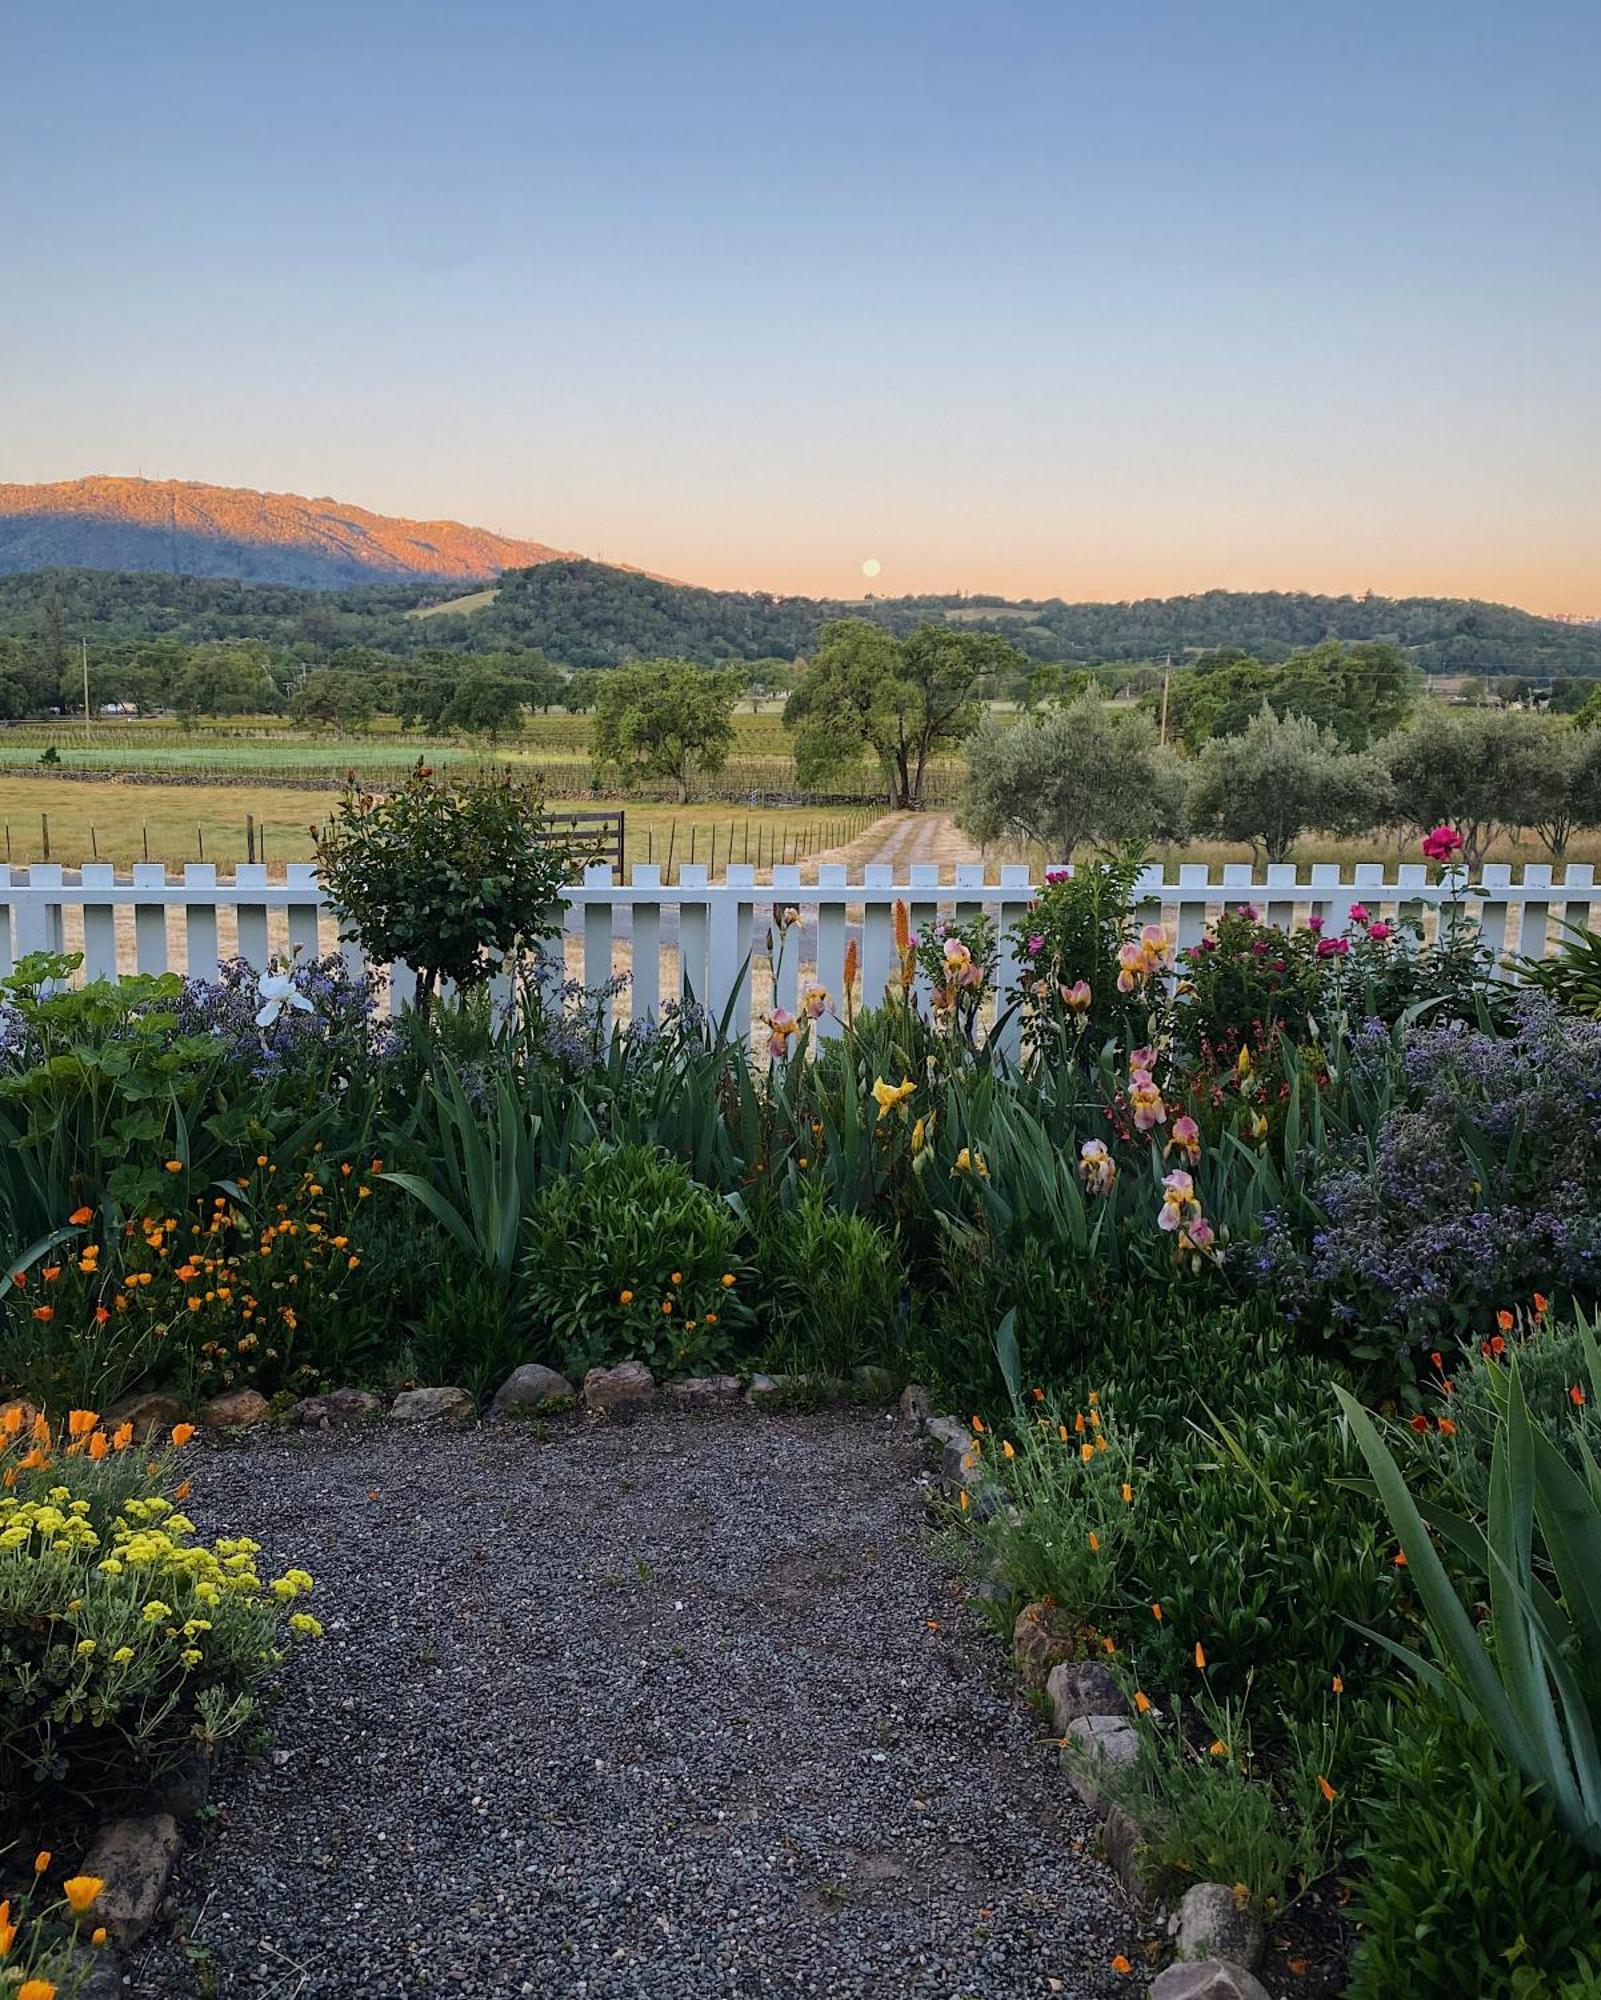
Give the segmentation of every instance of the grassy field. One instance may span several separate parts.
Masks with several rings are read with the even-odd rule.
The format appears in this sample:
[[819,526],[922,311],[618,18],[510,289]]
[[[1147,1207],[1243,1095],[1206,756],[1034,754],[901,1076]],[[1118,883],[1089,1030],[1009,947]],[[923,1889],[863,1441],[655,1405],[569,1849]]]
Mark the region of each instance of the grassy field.
[[[73,867],[93,858],[125,865],[146,859],[174,864],[202,858],[229,867],[248,857],[247,815],[254,819],[258,857],[275,864],[312,858],[312,824],[322,822],[333,805],[337,790],[245,785],[134,783],[110,775],[97,779],[0,775],[0,857],[21,866],[47,858]],[[768,866],[772,859],[798,860],[849,840],[874,818],[871,810],[856,808],[753,808],[707,805],[675,806],[619,800],[624,809],[627,861],[670,865],[673,877],[684,862],[710,863],[721,876],[730,858]]]
[[[501,761],[541,784],[551,799],[591,797],[590,717],[555,713],[530,717],[523,731],[492,746],[475,740],[403,733],[386,717],[365,734],[344,737],[298,730],[273,717],[203,722],[188,731],[169,721],[96,722],[86,731],[82,722],[26,723],[0,727],[0,770],[36,767],[42,754],[53,746],[66,768],[185,778],[200,772],[260,784],[339,781],[348,769],[382,782],[422,756],[441,767]],[[777,708],[735,716],[736,743],[724,769],[697,788],[706,795],[725,802],[780,799],[797,789],[789,738]],[[829,789],[866,805],[882,797],[877,769],[865,763]],[[930,802],[944,803],[953,796],[960,768],[956,759],[943,759],[935,770]],[[642,788],[643,792],[662,795],[669,787]]]

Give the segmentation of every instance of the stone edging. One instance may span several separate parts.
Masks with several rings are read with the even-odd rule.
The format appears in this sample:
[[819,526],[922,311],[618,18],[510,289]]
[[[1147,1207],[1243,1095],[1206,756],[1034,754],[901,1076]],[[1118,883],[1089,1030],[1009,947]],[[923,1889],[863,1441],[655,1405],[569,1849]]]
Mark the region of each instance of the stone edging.
[[[1109,1797],[1105,1782],[1110,1771],[1134,1762],[1140,1745],[1125,1696],[1109,1672],[1097,1662],[1064,1658],[1061,1614],[1046,1604],[1029,1604],[1019,1612],[1013,1631],[1013,1658],[1021,1679],[1048,1698],[1064,1776],[1082,1801],[1101,1818],[1103,1853],[1108,1865],[1131,1896],[1159,1914],[1148,1858],[1148,1840],[1138,1821]],[[1229,1884],[1197,1883],[1186,1892],[1168,1925],[1177,1955],[1149,1987],[1149,2000],[1270,2000],[1252,1969],[1261,1961],[1262,1927]],[[985,1470],[970,1427],[956,1416],[933,1414],[921,1386],[912,1384],[902,1395],[900,1412],[940,1449],[940,1481],[948,1497],[965,1497],[965,1510],[986,1521],[1007,1504],[1004,1490]],[[993,1585],[980,1583],[977,1594],[990,1595]]]

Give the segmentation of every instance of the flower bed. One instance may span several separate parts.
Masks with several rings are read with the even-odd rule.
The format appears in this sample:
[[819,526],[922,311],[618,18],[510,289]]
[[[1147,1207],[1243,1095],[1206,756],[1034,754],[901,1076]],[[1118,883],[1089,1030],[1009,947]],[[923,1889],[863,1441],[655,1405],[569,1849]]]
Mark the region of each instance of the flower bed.
[[[1144,1748],[1136,1781],[1162,1866],[1244,1882],[1264,1910],[1320,1894],[1353,1869],[1374,1936],[1399,1923],[1395,1873],[1361,1861],[1375,1825],[1401,1825],[1389,1771],[1407,1743],[1462,1762],[1466,1812],[1503,1798],[1507,1759],[1442,1724],[1433,1692],[1415,1697],[1388,1646],[1420,1647],[1427,1622],[1339,1394],[1398,1416],[1407,1466],[1431,1505],[1482,1518],[1494,1489],[1480,1419],[1511,1347],[1553,1433],[1584,1433],[1584,1380],[1554,1333],[1596,1306],[1601,1028],[1499,977],[1469,925],[1454,918],[1436,940],[1355,909],[1349,938],[1232,909],[1186,954],[1128,908],[1138,858],[1127,854],[1051,880],[1012,938],[1017,989],[994,995],[999,942],[985,923],[897,924],[898,960],[885,995],[814,990],[768,1019],[759,1060],[686,1006],[641,1029],[612,1030],[597,996],[528,984],[515,1017],[498,1018],[477,981],[390,1029],[336,964],[55,992],[59,962],[32,961],[7,980],[0,1072],[0,1389],[62,1413],[156,1391],[186,1407],[248,1389],[279,1413],[327,1391],[460,1383],[465,1409],[520,1368],[644,1363],[661,1375],[915,1375],[1002,1435],[1021,1521],[996,1533],[1018,1599],[1054,1599],[1082,1645],[1134,1674],[1129,1690],[1171,1719]],[[1005,1071],[977,1025],[994,1000],[1023,1011],[1025,1061]],[[68,1437],[76,1474],[117,1457]],[[1539,1841],[1575,1843],[1542,1796]]]

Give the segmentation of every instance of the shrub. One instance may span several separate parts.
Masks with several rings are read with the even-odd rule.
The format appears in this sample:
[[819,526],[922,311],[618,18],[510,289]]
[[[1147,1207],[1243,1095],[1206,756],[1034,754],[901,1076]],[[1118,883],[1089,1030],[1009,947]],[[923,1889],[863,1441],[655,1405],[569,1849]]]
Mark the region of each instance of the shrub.
[[1349,2000],[1390,2000],[1398,1993],[1483,2000],[1592,2000],[1601,1986],[1601,1865],[1558,1828],[1550,1813],[1497,1751],[1486,1730],[1462,1717],[1447,1701],[1418,1693],[1399,1703],[1375,1755],[1376,1789],[1362,1810],[1359,1827],[1361,1857],[1350,1913],[1362,1930],[1350,1977]]
[[1372,1130],[1327,1135],[1321,1153],[1306,1160],[1299,1205],[1277,1215],[1262,1262],[1291,1315],[1362,1328],[1375,1353],[1476,1340],[1496,1310],[1512,1300],[1569,1286],[1582,1298],[1595,1295],[1601,1232],[1601,1023],[1562,1014],[1539,995],[1520,1000],[1516,1030],[1506,1037],[1456,1024],[1403,1029],[1397,1055],[1387,1035],[1375,1038],[1375,1058],[1391,1073],[1395,1095]]
[[662,1374],[708,1367],[728,1358],[746,1314],[738,1294],[740,1222],[731,1208],[690,1177],[685,1167],[653,1147],[596,1145],[576,1158],[571,1172],[548,1183],[536,1196],[528,1215],[521,1301],[528,1322],[548,1340],[562,1367],[577,1372],[632,1357]]
[[761,1294],[770,1311],[774,1342],[816,1373],[843,1379],[856,1364],[883,1362],[893,1354],[899,1331],[900,1266],[894,1242],[869,1220],[829,1208],[820,1187],[806,1187],[795,1209],[774,1214],[763,1234],[758,1259]]
[[560,928],[553,911],[570,865],[565,850],[542,840],[542,805],[537,793],[504,773],[486,771],[453,785],[444,784],[421,759],[399,788],[382,797],[348,786],[317,843],[318,868],[329,901],[375,964],[405,963],[418,974],[417,1011],[426,1017],[435,993],[446,980],[463,991],[486,982],[505,962]]
[[[145,1775],[195,1733],[213,1741],[237,1732],[253,1713],[253,1690],[282,1656],[275,1650],[281,1616],[313,1586],[300,1569],[264,1583],[255,1561],[260,1546],[244,1536],[203,1544],[176,1504],[189,1492],[169,1451],[134,1448],[131,1424],[107,1434],[92,1411],[74,1411],[58,1430],[14,1404],[0,1416],[0,1461],[6,1480],[0,1499],[0,1800],[17,1809],[23,1793],[53,1782],[101,1790]],[[287,1623],[296,1636],[318,1636],[317,1620],[294,1610]],[[188,1442],[189,1426],[172,1432],[174,1447]]]

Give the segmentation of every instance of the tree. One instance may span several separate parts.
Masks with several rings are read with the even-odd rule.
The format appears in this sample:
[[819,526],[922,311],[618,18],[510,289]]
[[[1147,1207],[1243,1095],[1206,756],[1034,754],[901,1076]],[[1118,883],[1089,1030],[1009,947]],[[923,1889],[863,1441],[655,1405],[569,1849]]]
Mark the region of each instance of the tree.
[[319,669],[307,675],[296,689],[289,705],[290,718],[300,725],[326,723],[340,731],[366,729],[376,711],[375,693],[370,680],[360,673],[329,669]]
[[1342,836],[1366,832],[1385,819],[1393,803],[1389,773],[1376,754],[1343,751],[1334,732],[1301,715],[1278,716],[1265,704],[1242,734],[1215,738],[1204,746],[1195,763],[1189,791],[1189,821],[1194,832],[1262,848],[1269,862],[1283,862],[1298,836],[1312,829]]
[[1302,715],[1332,730],[1343,748],[1361,749],[1403,724],[1414,703],[1420,678],[1397,646],[1384,641],[1348,646],[1330,639],[1274,665],[1227,648],[1206,656],[1173,676],[1169,693],[1170,729],[1193,751],[1214,737],[1242,734],[1266,702],[1277,715]]
[[1544,766],[1525,803],[1526,823],[1534,828],[1555,860],[1564,857],[1571,834],[1579,828],[1601,825],[1601,731],[1575,728],[1571,723],[1553,723],[1548,731]]
[[680,799],[689,800],[695,774],[720,771],[735,737],[732,713],[741,689],[738,675],[709,670],[685,659],[662,659],[613,670],[601,678],[595,705],[591,750],[598,769],[615,768],[626,784],[642,778],[669,779],[678,786]]
[[1138,711],[1113,709],[1094,694],[1084,694],[1067,706],[1015,722],[987,715],[965,744],[969,770],[957,816],[958,824],[981,842],[1010,837],[1038,844],[1064,863],[1086,842],[1106,848],[1126,842],[1180,838],[1184,829],[1185,791],[1183,767],[1176,753],[1159,745],[1152,720]]
[[1551,753],[1551,722],[1513,711],[1453,708],[1429,715],[1427,727],[1413,727],[1392,738],[1385,749],[1402,817],[1420,828],[1448,822],[1463,836],[1465,862],[1477,869],[1499,830],[1534,824],[1541,798],[1549,799],[1547,766]]
[[586,713],[594,709],[604,676],[594,669],[580,669],[567,676],[560,698],[564,707],[572,714]]
[[486,667],[468,672],[459,680],[440,718],[443,727],[465,733],[486,735],[493,743],[502,732],[515,732],[521,729],[526,688],[524,683],[508,674],[497,672]]
[[897,809],[921,807],[928,763],[937,750],[960,739],[977,721],[976,687],[982,675],[1020,671],[1027,662],[1003,637],[925,621],[902,641],[874,622],[851,618],[824,626],[818,650],[785,707],[785,725],[796,730],[795,763],[802,784],[812,784],[872,753],[877,758]]
[[205,644],[192,650],[174,688],[174,704],[181,718],[276,712],[283,706],[280,690],[270,671],[267,650],[255,642]]
[[485,772],[453,787],[439,781],[421,759],[400,787],[384,796],[347,788],[316,844],[319,876],[337,915],[374,964],[405,963],[418,974],[417,1011],[426,1020],[440,983],[448,980],[464,992],[485,982],[533,942],[560,932],[558,897],[572,865],[564,849],[540,840],[544,817],[538,793],[502,772]]

